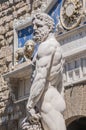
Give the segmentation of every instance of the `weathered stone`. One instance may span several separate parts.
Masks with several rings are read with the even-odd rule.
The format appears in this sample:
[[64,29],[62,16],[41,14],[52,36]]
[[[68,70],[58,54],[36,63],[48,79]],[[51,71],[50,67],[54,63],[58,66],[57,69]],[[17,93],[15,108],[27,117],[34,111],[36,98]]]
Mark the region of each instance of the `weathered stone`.
[[10,29],[13,29],[13,21],[10,21],[9,25]]
[[8,2],[4,2],[2,5],[2,10],[5,10],[10,6],[6,3]]
[[18,16],[19,16],[26,13],[26,6],[23,7],[18,10]]
[[12,36],[8,38],[7,37],[7,41],[9,45],[13,43],[13,36]]
[[8,22],[5,26],[6,33],[9,29],[9,25]]
[[0,35],[0,41],[3,40],[4,40],[4,36],[2,35]]
[[20,0],[14,0],[14,3],[16,3],[20,2]]
[[9,90],[8,90],[4,92],[3,95],[2,99],[4,100],[8,99],[9,95]]
[[5,63],[5,59],[3,58],[4,59],[0,59],[0,67],[2,64],[2,67]]
[[13,0],[9,0],[9,4],[13,4],[15,2]]
[[[9,21],[13,20],[13,15],[9,15],[10,16],[7,16],[6,22],[11,22]],[[12,14],[12,12],[10,13]]]
[[1,89],[1,91],[5,91],[9,89],[8,88],[7,86],[3,86]]
[[22,0],[22,2],[17,4],[16,6],[16,10],[17,9],[21,8],[26,5],[26,2],[25,4]]
[[8,32],[7,32],[5,36],[7,39],[7,37],[11,37],[13,34],[13,30]]
[[3,18],[0,18],[0,25],[2,25],[4,23]]
[[7,56],[11,56],[12,54],[12,48],[8,46],[6,48],[6,54]]
[[14,11],[13,14],[13,18],[17,18],[17,11]]
[[6,45],[6,40],[4,39],[5,40],[1,40],[0,43],[0,48]]
[[4,102],[0,102],[0,108],[1,108],[5,106]]
[[0,3],[0,11],[2,11],[2,7]]
[[[2,62],[2,60],[5,60],[1,58],[3,58],[8,56],[11,56],[12,55],[12,49],[9,46],[6,46],[6,47],[2,47],[0,51],[0,62]],[[2,60],[1,60],[2,59]]]
[[11,55],[7,57],[6,58],[6,63],[10,63],[12,60],[12,55]]
[[9,8],[7,11],[7,14],[10,15],[11,15],[14,10],[13,8]]
[[4,27],[2,26],[0,26],[0,34],[5,34],[5,30],[6,31]]

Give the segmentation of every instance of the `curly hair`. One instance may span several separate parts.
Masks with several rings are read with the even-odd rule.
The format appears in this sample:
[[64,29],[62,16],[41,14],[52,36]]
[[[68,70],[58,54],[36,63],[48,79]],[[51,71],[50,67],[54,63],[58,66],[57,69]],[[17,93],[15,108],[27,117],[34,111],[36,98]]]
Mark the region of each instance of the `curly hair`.
[[33,16],[32,21],[32,22],[36,19],[38,19],[45,22],[43,23],[48,26],[50,30],[50,32],[53,32],[55,27],[54,21],[48,14],[44,13],[37,13]]

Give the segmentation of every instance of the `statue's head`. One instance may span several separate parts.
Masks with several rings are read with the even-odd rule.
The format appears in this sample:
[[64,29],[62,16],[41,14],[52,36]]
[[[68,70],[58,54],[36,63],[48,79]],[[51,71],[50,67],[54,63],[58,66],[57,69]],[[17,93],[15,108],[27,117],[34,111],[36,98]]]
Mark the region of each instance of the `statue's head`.
[[25,43],[24,48],[24,54],[26,57],[27,58],[31,58],[32,55],[34,50],[34,44],[33,40],[29,40]]
[[34,39],[36,42],[41,43],[41,42],[45,41],[49,34],[50,32],[51,34],[54,30],[54,22],[52,18],[48,15],[45,13],[39,13],[35,14],[32,21],[33,25],[34,33]]

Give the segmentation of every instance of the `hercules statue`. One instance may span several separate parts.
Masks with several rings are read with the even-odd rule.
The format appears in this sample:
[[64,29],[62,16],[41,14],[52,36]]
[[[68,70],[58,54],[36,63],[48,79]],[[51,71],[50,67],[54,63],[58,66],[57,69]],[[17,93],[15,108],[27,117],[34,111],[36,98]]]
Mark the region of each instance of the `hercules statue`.
[[[37,13],[33,18],[32,23],[33,21],[34,37],[34,41],[40,44],[37,52],[36,63],[36,68],[33,82],[31,87],[30,94],[26,108],[27,108],[27,112],[35,119],[38,119],[39,117],[34,108],[36,106],[37,106],[39,111],[42,124],[44,130],[66,130],[65,123],[64,119],[62,114],[66,107],[64,99],[64,95],[63,78],[63,63],[62,52],[59,43],[55,38],[53,31],[54,31],[54,23],[52,18],[48,15],[44,13]],[[25,123],[25,119],[22,123],[22,129],[25,130],[25,129],[29,130],[28,123]]]

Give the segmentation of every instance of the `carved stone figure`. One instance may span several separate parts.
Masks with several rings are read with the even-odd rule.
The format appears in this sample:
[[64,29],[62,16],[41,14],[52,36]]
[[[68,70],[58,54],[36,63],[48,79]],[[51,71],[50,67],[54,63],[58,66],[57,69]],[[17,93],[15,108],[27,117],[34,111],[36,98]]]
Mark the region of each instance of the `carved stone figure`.
[[26,61],[30,60],[34,50],[34,44],[33,40],[28,40],[25,44],[23,48],[18,48],[18,51],[17,49],[15,56],[17,64],[19,61],[20,63]]
[[33,51],[34,51],[34,44],[33,40],[29,40],[25,43],[24,48],[24,53],[26,61],[27,59],[31,59]]
[[[27,116],[23,121],[21,124],[22,129],[25,130],[30,130],[30,125],[35,123],[35,121],[37,125],[37,121],[41,120],[42,125],[44,130],[66,130],[65,123],[64,119],[62,114],[66,106],[65,104],[64,97],[64,91],[62,74],[63,72],[63,63],[62,52],[59,44],[55,38],[53,33],[54,27],[54,23],[52,18],[46,14],[44,13],[36,13],[34,17],[32,23],[33,21],[34,35],[34,40],[40,44],[38,49],[36,61],[36,67],[34,80],[31,87],[30,94],[26,108],[27,110]],[[36,107],[37,109],[34,108]]]

